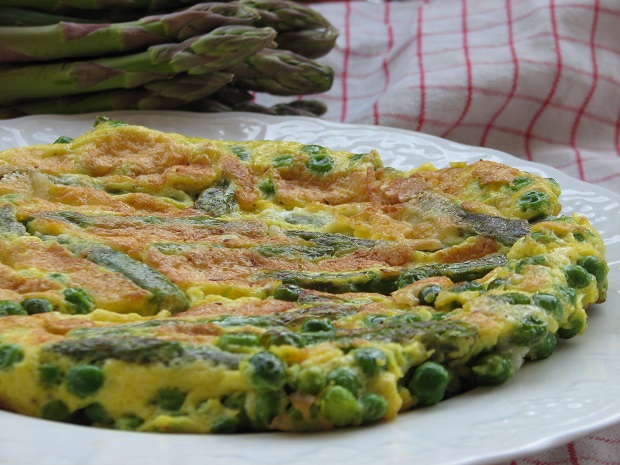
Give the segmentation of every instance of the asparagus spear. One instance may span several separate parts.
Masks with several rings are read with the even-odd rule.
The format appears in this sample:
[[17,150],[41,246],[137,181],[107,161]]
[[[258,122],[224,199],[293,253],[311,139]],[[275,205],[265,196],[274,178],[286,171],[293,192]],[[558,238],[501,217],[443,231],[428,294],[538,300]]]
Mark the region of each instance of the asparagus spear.
[[318,58],[325,55],[333,49],[336,43],[338,36],[338,32],[336,28],[330,26],[320,29],[307,29],[296,31],[279,32],[277,39],[278,48],[288,50],[304,56],[308,58]]
[[201,36],[194,37],[180,43],[156,45],[149,47],[147,51],[135,54],[82,61],[13,67],[5,67],[0,74],[0,104],[15,104],[19,99],[53,97],[112,89],[137,87],[153,81],[172,77],[177,74],[184,72],[191,74],[205,74],[221,70],[250,56],[271,43],[276,33],[272,28],[257,28],[246,26],[223,26]]
[[266,92],[276,95],[290,95],[311,94],[325,92],[331,88],[333,81],[333,69],[290,51],[265,48],[247,58],[243,62],[226,69],[237,77],[236,85],[242,88],[262,92]]
[[26,8],[10,7],[0,7],[0,26],[40,26],[58,23],[60,21],[81,23],[86,22],[95,22],[90,20],[75,17],[34,10]]
[[197,3],[196,1],[188,0],[0,0],[0,6],[20,7],[52,12],[65,10],[71,8],[87,10],[107,10],[117,8],[126,10],[139,9],[144,9],[159,10],[182,7],[185,4]]
[[62,59],[66,58],[98,56],[143,48],[151,45],[184,40],[210,31],[218,27],[228,25],[252,25],[258,18],[258,12],[238,3],[203,3],[200,9],[189,9],[167,14],[147,16],[135,21],[110,24],[102,23],[85,24],[61,21],[51,25],[24,27],[0,27],[0,63]]
[[120,89],[52,98],[29,100],[4,109],[0,109],[0,117],[13,117],[37,114],[70,114],[135,109],[171,109],[208,96],[224,85],[232,81],[233,74],[220,72],[201,76],[180,75],[170,79],[155,81],[133,89]]
[[317,11],[305,5],[289,0],[239,0],[245,5],[257,9],[260,15],[260,19],[257,25],[264,27],[272,27],[280,31],[291,31],[307,29],[318,29],[332,26],[327,19]]

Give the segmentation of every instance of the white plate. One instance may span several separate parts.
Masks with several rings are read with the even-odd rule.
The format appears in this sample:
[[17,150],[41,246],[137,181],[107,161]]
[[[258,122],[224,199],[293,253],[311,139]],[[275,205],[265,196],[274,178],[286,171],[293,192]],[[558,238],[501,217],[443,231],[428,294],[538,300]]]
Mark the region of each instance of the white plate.
[[[589,328],[583,336],[562,343],[550,359],[525,365],[514,378],[501,387],[478,389],[428,408],[402,414],[396,421],[371,427],[319,434],[260,434],[220,436],[169,435],[112,431],[56,423],[0,412],[0,463],[10,465],[152,465],[167,464],[288,465],[317,464],[386,465],[412,463],[423,465],[487,464],[512,459],[564,443],[620,421],[620,319],[613,314],[620,306],[620,195],[576,180],[552,168],[527,162],[496,151],[465,146],[427,135],[384,127],[343,125],[310,118],[276,117],[242,113],[214,114],[123,112],[108,115],[129,122],[188,135],[235,140],[252,139],[289,139],[357,152],[378,149],[387,165],[405,169],[427,161],[443,167],[451,160],[475,161],[480,158],[495,160],[556,179],[563,188],[563,213],[576,212],[585,215],[605,237],[611,269],[608,301],[589,310]],[[52,142],[59,136],[76,136],[92,127],[95,115],[75,116],[39,116],[0,121],[0,149],[20,145]]]

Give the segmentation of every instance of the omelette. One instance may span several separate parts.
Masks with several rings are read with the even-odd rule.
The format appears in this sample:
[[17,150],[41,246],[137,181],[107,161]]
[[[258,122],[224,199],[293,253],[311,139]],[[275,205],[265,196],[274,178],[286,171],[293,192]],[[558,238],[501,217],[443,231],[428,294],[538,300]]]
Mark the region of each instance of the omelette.
[[404,411],[433,405],[481,385],[502,385],[526,362],[551,357],[559,339],[570,339],[586,330],[586,307],[606,300],[608,267],[602,238],[583,215],[560,216],[560,188],[556,181],[492,161],[456,162],[442,169],[427,163],[405,172],[384,166],[378,152],[353,153],[288,141],[232,141],[187,137],[100,117],[90,131],[74,139],[60,135],[54,143],[14,148],[0,153],[0,409],[43,419],[111,429],[172,433],[235,433],[265,431],[317,431],[389,421]]

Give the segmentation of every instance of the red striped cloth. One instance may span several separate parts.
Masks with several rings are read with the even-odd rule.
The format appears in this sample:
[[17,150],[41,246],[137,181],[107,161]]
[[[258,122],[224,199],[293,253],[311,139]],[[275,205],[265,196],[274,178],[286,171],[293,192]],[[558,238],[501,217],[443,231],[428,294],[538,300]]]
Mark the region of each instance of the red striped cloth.
[[331,91],[319,97],[330,106],[324,119],[352,123],[366,123],[404,128],[436,135],[467,144],[495,148],[522,158],[550,165],[576,178],[620,192],[620,0],[410,0],[398,2],[341,1],[311,4],[341,30],[337,48],[321,60],[335,69],[336,79]]
[[[552,166],[576,178],[620,192],[620,0],[409,0],[398,2],[345,1],[312,4],[341,30],[337,48],[321,60],[335,69],[336,78],[333,89],[319,97],[329,105],[325,120],[393,126],[433,134],[467,144],[495,148],[522,158]],[[620,430],[618,426],[534,456],[513,461],[511,465],[620,465]]]

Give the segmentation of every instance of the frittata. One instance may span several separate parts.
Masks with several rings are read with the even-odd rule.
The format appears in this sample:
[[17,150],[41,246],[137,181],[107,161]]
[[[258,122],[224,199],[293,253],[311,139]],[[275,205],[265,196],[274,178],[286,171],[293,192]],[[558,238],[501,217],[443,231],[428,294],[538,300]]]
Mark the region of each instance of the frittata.
[[491,161],[453,164],[440,169],[428,163],[405,172],[384,166],[377,152],[351,153],[288,141],[228,141],[186,137],[100,117],[90,131],[74,139],[60,136],[55,143],[9,149],[0,153],[0,408],[43,419],[125,430],[185,433],[231,433],[257,431],[315,431],[387,421],[408,410],[432,405],[480,385],[499,385],[511,378],[525,361],[550,357],[559,339],[570,339],[586,330],[586,307],[606,299],[608,269],[602,237],[581,215],[560,216],[560,186],[554,181]]

